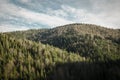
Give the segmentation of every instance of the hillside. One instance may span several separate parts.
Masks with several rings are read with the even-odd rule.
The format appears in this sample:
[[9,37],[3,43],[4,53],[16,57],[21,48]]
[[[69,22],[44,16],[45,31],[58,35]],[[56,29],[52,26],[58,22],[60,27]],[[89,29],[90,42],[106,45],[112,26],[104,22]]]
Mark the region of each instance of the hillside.
[[46,45],[39,43],[34,42],[24,39],[18,39],[8,36],[5,34],[0,34],[0,79],[3,80],[77,80],[90,80],[88,79],[93,80],[119,80],[120,78],[120,59],[103,61],[93,61],[92,59],[88,58],[81,57],[78,55],[74,53],[69,53],[63,50],[56,48],[52,46]]
[[24,31],[20,31],[8,33],[0,33],[0,79],[3,80],[56,80],[119,80],[120,78],[120,30],[114,29],[110,29],[94,25],[86,24],[69,24],[71,25],[67,25],[58,27],[51,29],[30,30]]
[[22,32],[18,32],[8,33],[10,35],[14,35],[12,36],[18,35],[15,37],[24,37],[22,36],[26,35],[24,38],[34,41],[41,42],[45,44],[54,45],[52,46],[58,47],[62,49],[64,49],[68,51],[69,52],[73,52],[78,54],[84,57],[89,57],[94,59],[98,59],[102,60],[106,59],[119,59],[120,53],[120,30],[118,29],[110,29],[94,25],[88,24],[71,24],[67,25],[61,26],[51,29],[41,30],[34,30]]
[[[53,66],[58,63],[73,62],[83,61],[83,58],[76,54],[65,52],[67,51],[61,50],[59,49],[48,45],[44,45],[40,43],[32,42],[28,40],[22,39],[17,39],[19,40],[6,36],[8,35],[2,34],[0,34],[0,79],[33,79],[45,79],[45,77],[47,74],[47,72],[51,72],[52,66]],[[47,67],[51,69],[46,71],[45,72],[45,68],[48,68]]]
[[55,28],[49,29],[43,29],[33,30],[35,29],[24,31],[19,31],[8,33],[9,35],[13,35],[14,37],[21,38],[28,38],[36,36],[39,36],[35,38],[38,38],[45,35],[45,39],[46,38],[57,36],[66,35],[66,36],[70,35],[74,36],[72,35],[82,35],[91,34],[89,35],[94,36],[96,35],[102,38],[109,39],[113,39],[119,42],[118,40],[120,40],[120,29],[111,29],[95,25],[89,24],[82,24],[78,23],[74,24],[70,24],[62,26],[59,26]]

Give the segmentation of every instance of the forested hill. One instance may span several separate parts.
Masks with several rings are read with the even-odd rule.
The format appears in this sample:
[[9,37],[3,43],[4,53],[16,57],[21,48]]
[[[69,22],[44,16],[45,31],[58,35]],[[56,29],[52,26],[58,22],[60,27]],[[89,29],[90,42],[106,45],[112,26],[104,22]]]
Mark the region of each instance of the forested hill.
[[[46,35],[46,37],[62,36],[64,35],[68,36],[69,35],[73,35],[71,36],[76,35],[82,35],[91,34],[89,35],[94,36],[96,35],[102,37],[100,38],[111,39],[109,38],[113,39],[111,38],[115,39],[119,39],[120,35],[120,29],[113,29],[107,28],[100,26],[89,24],[83,24],[78,23],[74,24],[70,24],[62,26],[59,26],[55,28],[49,29],[40,29],[36,30],[38,29],[35,30],[33,29],[25,31],[19,31],[8,33],[18,38],[25,38],[32,37],[36,35],[36,36],[39,35],[43,36]],[[39,38],[38,36],[37,38]]]
[[0,34],[0,79],[3,80],[8,80],[14,79],[18,80],[38,79],[42,79],[46,80],[46,76],[53,72],[52,71],[52,70],[54,71],[53,67],[57,64],[59,63],[74,62],[85,61],[85,59],[76,54],[65,52],[67,51],[61,50],[59,49],[48,45],[44,45],[40,43],[38,43],[23,39],[16,39],[9,37],[8,36],[4,34]]
[[75,23],[77,24],[71,24],[57,27],[52,29],[36,30],[30,30],[21,32],[17,32],[7,33],[8,35],[13,36],[19,38],[25,38],[33,41],[42,42],[42,43],[52,45],[59,48],[67,50],[69,52],[73,52],[79,54],[84,57],[90,57],[94,59],[113,59],[119,58],[120,52],[120,30],[118,29],[110,29],[103,27],[95,25],[89,24],[79,24]]
[[118,29],[110,29],[94,25],[86,24],[69,24],[71,25],[67,25],[58,27],[51,29],[43,29],[35,30],[21,31],[4,33],[0,33],[0,80],[120,80],[120,30]]

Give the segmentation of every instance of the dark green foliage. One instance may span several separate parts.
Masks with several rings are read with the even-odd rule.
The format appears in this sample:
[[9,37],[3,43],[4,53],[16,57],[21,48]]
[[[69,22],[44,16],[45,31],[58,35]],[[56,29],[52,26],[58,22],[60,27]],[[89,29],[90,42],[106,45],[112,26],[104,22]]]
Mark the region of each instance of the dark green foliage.
[[95,36],[92,38],[91,39],[90,35],[81,36],[83,35],[79,36],[63,36],[55,37],[51,39],[46,40],[48,41],[43,41],[43,43],[46,43],[52,45],[56,47],[58,47],[62,49],[66,49],[67,51],[72,52],[79,53],[81,56],[86,57],[96,58],[97,56],[97,59],[100,59],[105,58],[105,60],[108,56],[108,58],[112,58],[113,59],[118,57],[118,59],[120,55],[119,52],[120,54],[119,44],[113,43],[112,41],[99,38],[100,37]]
[[120,60],[117,60],[115,61],[99,62],[100,61],[96,62],[82,62],[66,63],[62,63],[64,64],[58,63],[54,68],[54,69],[53,73],[49,75],[49,78],[52,78],[48,80],[119,80],[120,78]]

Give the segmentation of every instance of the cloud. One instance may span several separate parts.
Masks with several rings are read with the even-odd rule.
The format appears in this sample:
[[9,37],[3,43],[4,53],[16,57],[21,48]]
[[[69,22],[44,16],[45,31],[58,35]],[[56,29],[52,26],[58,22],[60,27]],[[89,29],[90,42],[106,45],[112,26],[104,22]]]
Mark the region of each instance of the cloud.
[[93,2],[93,9],[95,13],[96,11],[96,15],[97,14],[101,13],[105,15],[102,17],[101,17],[104,23],[105,22],[106,23],[113,28],[120,28],[120,22],[119,24],[120,18],[120,10],[119,6],[120,4],[120,0],[90,0],[91,2],[92,4]]
[[[43,28],[47,26],[48,27],[54,27],[67,24],[74,23],[84,23],[95,24],[111,28],[120,28],[120,22],[119,24],[120,18],[120,7],[119,9],[120,1],[118,0],[84,0],[86,1],[80,0],[64,0],[58,1],[60,0],[51,0],[53,1],[47,0],[26,0],[0,0],[0,25],[1,31],[7,29],[7,28],[11,30],[16,30],[21,27],[19,26],[26,27],[21,30],[28,28],[37,28],[35,27]],[[4,27],[5,25],[5,29],[3,29]],[[9,26],[10,24],[10,28]],[[71,2],[73,3],[70,3]],[[85,5],[87,6],[84,6]]]
[[22,3],[27,3],[31,1],[32,0],[21,0]]
[[[3,22],[1,19],[2,25],[2,27],[1,31],[6,29],[3,28],[4,25],[6,26],[4,27],[10,29],[11,32],[12,28],[14,30],[19,30],[17,29],[19,26],[18,24],[23,24],[27,23],[26,27],[28,24],[29,26],[27,27],[31,27],[30,26],[29,24],[33,25],[34,23],[41,24],[40,26],[41,28],[41,25],[46,25],[45,28],[46,26],[53,27],[54,27],[67,24],[68,23],[72,23],[72,21],[67,20],[63,18],[55,16],[55,15],[52,16],[47,14],[35,12],[21,7],[17,6],[13,4],[8,3],[7,1],[2,1],[5,3],[1,5],[0,12],[3,12],[1,13],[0,13],[0,17],[1,17],[0,19],[6,18],[6,20],[7,21]],[[10,27],[6,24],[10,24],[11,21],[9,20],[12,20],[12,22],[13,23],[15,24],[11,24],[12,25],[17,27],[15,28],[16,27],[12,27],[10,26]],[[19,22],[19,23],[16,23],[13,21],[19,20],[20,17],[21,19],[21,21],[19,21]],[[20,22],[23,22],[24,23],[20,23]],[[3,6],[4,8],[4,9],[2,8]],[[39,26],[38,24],[37,27]],[[22,30],[24,29],[23,27]],[[17,18],[15,18],[16,16]],[[6,23],[4,24],[2,23]],[[44,28],[44,26],[42,27]]]
[[72,17],[75,17],[73,18],[75,22],[81,22],[86,23],[95,24],[107,27],[112,28],[120,28],[119,26],[120,26],[119,22],[120,20],[120,15],[117,13],[120,13],[119,11],[117,12],[118,11],[112,13],[114,14],[109,13],[111,12],[102,11],[99,13],[94,12],[96,13],[92,12],[91,12],[85,9],[77,9],[73,7],[68,6],[64,6],[61,8],[63,8],[65,12],[66,9],[67,13],[71,13]]
[[19,12],[19,16],[23,17],[24,18],[29,21],[37,22],[41,22],[40,23],[48,25],[52,27],[63,25],[68,23],[72,23],[72,21],[67,20],[63,18],[59,17],[53,15],[51,16],[47,14],[39,13],[33,12],[25,9],[21,9]]
[[67,12],[61,9],[54,10],[50,8],[48,8],[46,14],[48,14],[52,16],[54,15],[59,17],[63,17],[64,18],[70,16],[66,13]]
[[32,22],[37,22],[43,24],[45,24],[49,26],[53,27],[66,24],[68,23],[72,23],[72,21],[67,20],[63,18],[59,17],[53,15],[51,16],[47,14],[34,12],[31,11],[26,9],[20,8],[19,9],[17,12],[16,9],[13,8],[13,10],[9,12],[9,15],[12,14],[10,15],[20,17],[24,19],[29,23]]
[[48,14],[55,15],[59,17],[60,16],[74,22],[83,23],[95,24],[103,26],[110,28],[119,28],[119,25],[116,25],[120,22],[118,22],[120,18],[116,18],[119,16],[114,17],[116,16],[107,16],[109,15],[104,12],[97,13],[91,12],[85,9],[79,9],[66,5],[61,5],[61,9],[56,10],[52,10],[48,11]]
[[0,32],[6,32],[17,31],[24,30],[28,30],[30,28],[26,27],[18,26],[14,26],[10,24],[8,25],[9,24],[6,25],[5,23],[4,25],[0,25]]

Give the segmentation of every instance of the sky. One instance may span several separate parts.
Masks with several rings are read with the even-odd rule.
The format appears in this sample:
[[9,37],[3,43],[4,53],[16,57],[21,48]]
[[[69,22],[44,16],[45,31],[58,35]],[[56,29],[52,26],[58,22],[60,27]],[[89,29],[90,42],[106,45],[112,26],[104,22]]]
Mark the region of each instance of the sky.
[[52,28],[63,25],[75,23],[81,23],[94,24],[102,26],[109,28],[118,29],[120,29],[120,0],[0,0],[0,32],[14,31],[19,30],[35,29],[46,28]]

